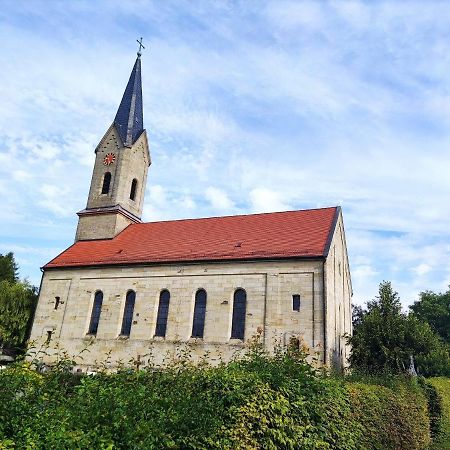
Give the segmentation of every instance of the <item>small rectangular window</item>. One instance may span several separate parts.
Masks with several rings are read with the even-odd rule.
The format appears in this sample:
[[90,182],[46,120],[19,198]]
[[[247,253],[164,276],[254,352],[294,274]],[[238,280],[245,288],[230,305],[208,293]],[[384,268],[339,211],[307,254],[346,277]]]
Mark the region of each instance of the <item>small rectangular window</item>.
[[55,302],[54,309],[57,310],[60,303],[60,297],[58,296],[55,297]]
[[46,342],[44,342],[48,345],[50,342],[52,337],[53,331],[54,330],[47,330],[47,335]]
[[300,311],[300,295],[296,294],[295,294],[293,296],[292,294],[292,299],[293,311]]

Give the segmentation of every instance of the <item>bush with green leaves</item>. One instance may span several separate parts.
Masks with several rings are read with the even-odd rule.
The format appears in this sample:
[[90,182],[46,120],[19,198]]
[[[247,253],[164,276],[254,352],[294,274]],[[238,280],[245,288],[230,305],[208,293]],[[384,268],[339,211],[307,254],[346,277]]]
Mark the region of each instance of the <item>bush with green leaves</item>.
[[434,389],[433,400],[433,407],[435,427],[435,441],[431,448],[434,450],[446,450],[450,449],[450,378],[438,377],[427,380],[427,384]]
[[63,371],[53,370],[46,374],[39,374],[23,365],[0,372],[0,438],[12,440],[17,447],[46,448],[133,448],[158,449],[181,448],[185,449],[204,448],[218,449],[281,448],[336,448],[355,449],[360,431],[351,425],[351,409],[344,383],[318,376],[313,368],[305,362],[303,354],[288,352],[270,356],[255,352],[246,359],[217,367],[204,366],[196,367],[184,361],[163,370],[123,370],[113,374],[101,373],[94,376],[77,376]]
[[361,435],[359,443],[360,448],[383,450],[388,449],[403,449],[418,450],[427,448],[430,443],[430,425],[426,397],[419,387],[411,383],[400,384],[395,390],[381,385],[370,385],[358,383],[348,385],[355,421],[361,425],[364,431]]
[[215,367],[204,364],[195,367],[187,358],[174,362],[164,369],[149,367],[143,370],[123,369],[116,373],[99,372],[95,375],[71,374],[64,360],[45,374],[39,373],[25,363],[17,364],[0,372],[0,448],[69,449],[73,448],[128,449],[336,449],[423,449],[429,442],[429,423],[425,396],[414,381],[393,377],[386,386],[367,384],[342,377],[332,377],[308,364],[302,351],[288,349],[269,356],[256,344],[245,358]]

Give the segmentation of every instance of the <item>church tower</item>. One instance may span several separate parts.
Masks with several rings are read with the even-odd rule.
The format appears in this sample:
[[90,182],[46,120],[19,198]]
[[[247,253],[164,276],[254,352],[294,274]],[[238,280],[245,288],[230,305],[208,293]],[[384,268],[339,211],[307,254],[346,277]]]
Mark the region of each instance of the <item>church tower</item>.
[[141,222],[144,197],[148,168],[151,163],[146,131],[143,127],[143,114],[141,68],[141,54],[139,52],[113,123],[109,128],[95,150],[96,156],[88,199],[86,208],[78,213],[79,219],[75,240],[111,239],[119,233],[130,224]]

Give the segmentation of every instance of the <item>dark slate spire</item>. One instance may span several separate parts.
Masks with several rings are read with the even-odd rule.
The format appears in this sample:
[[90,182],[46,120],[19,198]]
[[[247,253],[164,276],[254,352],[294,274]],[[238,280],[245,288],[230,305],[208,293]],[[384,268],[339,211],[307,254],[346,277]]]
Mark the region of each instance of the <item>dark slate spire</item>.
[[135,63],[115,118],[114,122],[120,134],[122,141],[125,146],[131,146],[137,139],[143,131],[143,112],[142,93],[141,70],[140,52],[138,56]]

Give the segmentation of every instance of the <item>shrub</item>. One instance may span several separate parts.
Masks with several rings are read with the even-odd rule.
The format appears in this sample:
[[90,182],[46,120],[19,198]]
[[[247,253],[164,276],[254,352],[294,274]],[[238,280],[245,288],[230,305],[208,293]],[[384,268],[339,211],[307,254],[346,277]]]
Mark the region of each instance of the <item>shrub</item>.
[[432,447],[435,450],[448,450],[450,447],[450,378],[438,377],[440,378],[432,378],[428,380],[428,384],[432,386],[435,390],[436,394],[435,404],[436,404],[435,408],[438,412],[436,419],[436,429],[438,434]]
[[110,374],[100,372],[96,376],[68,374],[62,363],[46,374],[38,374],[25,364],[13,366],[0,372],[0,448],[29,448],[62,449],[66,448],[133,449],[335,449],[339,450],[374,449],[422,449],[429,443],[429,426],[426,398],[416,384],[393,377],[383,386],[330,377],[317,371],[305,362],[305,354],[291,349],[269,356],[256,346],[245,359],[216,367],[194,366],[185,359],[163,370],[124,370]]
[[360,438],[359,448],[386,450],[391,449],[399,450],[403,449],[408,450],[427,448],[430,442],[429,422],[426,397],[419,388],[411,383],[406,383],[398,385],[395,390],[384,386],[376,385],[368,385],[360,383],[351,383],[348,387],[351,400],[354,418],[362,427],[364,431]]

